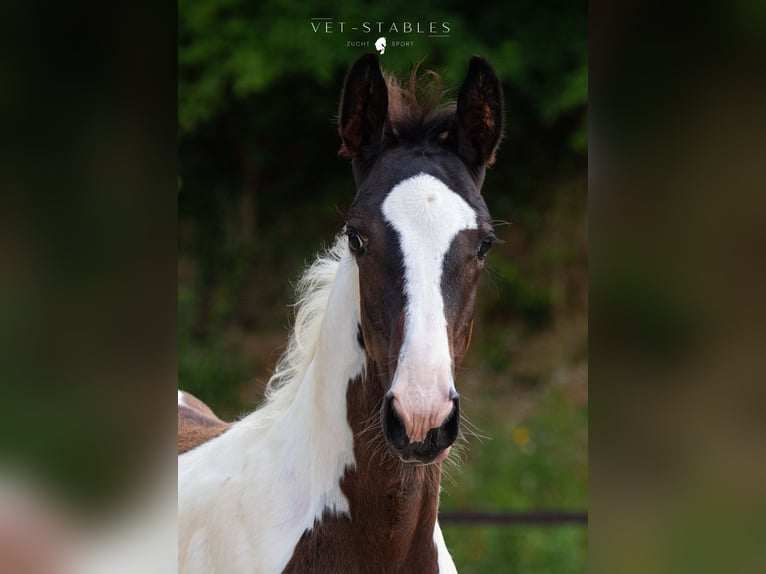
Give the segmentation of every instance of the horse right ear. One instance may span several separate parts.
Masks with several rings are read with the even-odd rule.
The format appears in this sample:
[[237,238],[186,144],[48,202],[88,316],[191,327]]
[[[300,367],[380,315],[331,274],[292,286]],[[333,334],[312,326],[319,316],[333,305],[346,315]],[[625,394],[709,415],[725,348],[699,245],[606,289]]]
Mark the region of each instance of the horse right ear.
[[377,55],[373,54],[365,54],[356,61],[347,74],[342,91],[339,118],[339,133],[342,140],[340,155],[354,160],[365,159],[365,148],[382,140],[387,119],[388,101],[387,85],[380,68]]
[[456,111],[456,124],[449,137],[456,145],[458,153],[466,163],[474,167],[491,165],[494,161],[495,153],[503,136],[503,96],[500,81],[490,64],[481,56],[474,56],[470,59],[468,72],[459,93]]

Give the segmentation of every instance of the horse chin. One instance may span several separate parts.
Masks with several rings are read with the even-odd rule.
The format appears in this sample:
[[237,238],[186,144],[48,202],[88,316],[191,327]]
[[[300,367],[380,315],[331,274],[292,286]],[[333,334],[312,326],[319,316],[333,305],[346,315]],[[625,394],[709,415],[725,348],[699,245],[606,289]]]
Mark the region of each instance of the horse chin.
[[434,465],[441,462],[447,458],[452,448],[448,447],[432,458],[428,458],[419,456],[413,456],[405,457],[401,455],[399,457],[402,462],[409,465],[420,466]]

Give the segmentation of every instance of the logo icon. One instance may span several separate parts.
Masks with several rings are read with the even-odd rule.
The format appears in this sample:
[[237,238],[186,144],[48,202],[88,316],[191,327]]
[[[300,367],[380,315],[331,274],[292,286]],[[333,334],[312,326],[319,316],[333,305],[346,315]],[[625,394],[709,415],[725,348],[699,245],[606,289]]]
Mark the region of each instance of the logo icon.
[[375,48],[381,55],[384,54],[386,46],[386,38],[384,37],[379,37],[375,42]]

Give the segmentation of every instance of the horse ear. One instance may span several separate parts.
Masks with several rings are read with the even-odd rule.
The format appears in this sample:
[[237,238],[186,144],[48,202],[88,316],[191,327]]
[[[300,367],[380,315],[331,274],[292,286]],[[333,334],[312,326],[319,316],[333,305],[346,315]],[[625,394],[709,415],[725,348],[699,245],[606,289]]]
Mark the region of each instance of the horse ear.
[[362,158],[365,147],[382,139],[387,119],[388,101],[387,86],[379,65],[377,54],[365,54],[356,61],[347,74],[342,91],[339,118],[339,131],[342,142],[340,154],[353,160]]
[[459,93],[456,112],[456,123],[449,138],[456,144],[458,153],[468,165],[477,167],[490,165],[494,162],[495,154],[503,135],[503,97],[500,82],[494,70],[486,60],[478,55],[470,58],[468,71]]

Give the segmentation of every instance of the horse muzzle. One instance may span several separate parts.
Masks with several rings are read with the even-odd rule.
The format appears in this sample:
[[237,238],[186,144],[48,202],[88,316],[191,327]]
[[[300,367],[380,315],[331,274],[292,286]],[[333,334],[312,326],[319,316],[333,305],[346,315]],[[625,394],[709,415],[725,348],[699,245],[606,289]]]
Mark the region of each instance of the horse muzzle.
[[382,424],[385,438],[391,452],[397,456],[405,463],[417,463],[426,464],[440,461],[446,457],[449,449],[456,439],[459,433],[460,415],[459,398],[456,392],[452,391],[450,397],[452,408],[439,426],[428,429],[422,440],[412,441],[408,435],[408,427],[413,429],[413,423],[411,419],[405,422],[404,417],[397,408],[396,399],[393,393],[389,392],[384,399],[381,411]]

